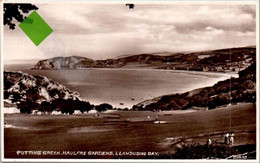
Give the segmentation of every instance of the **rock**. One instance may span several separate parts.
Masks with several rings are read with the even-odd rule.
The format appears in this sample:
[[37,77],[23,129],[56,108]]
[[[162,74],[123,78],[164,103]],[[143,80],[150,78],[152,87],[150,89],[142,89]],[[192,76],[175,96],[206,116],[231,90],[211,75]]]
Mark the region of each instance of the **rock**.
[[69,57],[57,57],[49,59],[43,60],[38,61],[38,62],[34,67],[33,69],[77,69],[91,67],[95,64],[95,61],[91,59],[83,57],[75,56],[71,56]]
[[79,93],[71,90],[62,85],[57,82],[51,80],[46,77],[40,76],[33,76],[25,73],[19,72],[9,72],[5,71],[4,74],[4,80],[5,82],[4,87],[4,91],[6,94],[5,99],[14,102],[18,103],[21,101],[25,101],[29,99],[33,101],[37,98],[36,100],[39,104],[43,102],[43,101],[50,102],[56,99],[62,98],[63,99],[73,99],[73,100],[77,99],[81,100]]

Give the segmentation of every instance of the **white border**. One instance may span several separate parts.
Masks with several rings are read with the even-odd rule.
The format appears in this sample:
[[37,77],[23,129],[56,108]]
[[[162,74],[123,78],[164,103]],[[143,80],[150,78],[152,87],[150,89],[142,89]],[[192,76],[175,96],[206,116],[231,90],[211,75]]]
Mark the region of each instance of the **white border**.
[[[0,92],[0,99],[1,97],[0,102],[1,106],[0,108],[1,108],[0,112],[1,116],[0,121],[1,119],[0,127],[1,131],[0,133],[1,143],[0,141],[1,147],[0,146],[1,155],[0,153],[1,158],[0,161],[3,160],[4,154],[3,149],[4,151],[3,143],[4,145],[4,140],[3,135],[4,129],[3,125],[4,121],[4,116],[2,112],[3,104],[3,100],[1,99],[5,99],[3,97],[3,90],[2,92],[3,86],[3,79],[4,81],[3,76],[4,69],[3,62],[3,39],[4,35],[3,28],[3,14],[0,14],[0,27],[1,31],[0,38],[1,36],[0,44],[1,42],[0,49],[0,54],[1,52],[0,59],[1,62],[0,67],[0,72],[1,70],[0,75],[1,73],[0,80],[0,86],[1,84],[0,89],[1,89]],[[3,11],[3,4],[4,3],[0,2],[0,11]]]
[[259,67],[260,60],[259,55],[260,55],[259,50],[259,33],[260,35],[259,30],[259,6],[260,4],[258,0],[257,3],[258,1],[258,5],[256,5],[256,66],[257,64],[256,69],[257,67],[256,74],[257,78],[256,79],[256,110],[257,121],[255,122],[257,122],[256,127],[257,134],[256,136],[257,140],[256,142],[257,146],[256,151],[258,152],[257,155],[257,159],[259,163],[259,143],[260,145],[259,140],[260,139],[259,132],[259,113],[260,115],[259,110],[259,80],[260,78],[259,76],[260,72],[259,74],[259,69],[260,65]]
[[[255,4],[256,8],[256,52],[257,72],[256,70],[257,76],[257,86],[256,90],[257,94],[256,101],[256,114],[257,118],[256,123],[256,129],[257,133],[256,137],[257,149],[256,147],[257,155],[256,160],[186,160],[174,159],[170,160],[162,159],[152,159],[154,160],[148,159],[4,159],[4,139],[3,135],[4,129],[3,127],[4,117],[3,113],[1,111],[1,144],[0,142],[1,150],[1,161],[6,162],[242,162],[240,163],[247,162],[259,162],[259,66],[259,7],[259,0],[228,0],[230,1],[221,0],[217,1],[213,0],[212,1],[208,0],[197,1],[195,0],[185,1],[187,0],[181,1],[182,0],[174,1],[168,0],[164,1],[150,0],[116,0],[112,1],[108,0],[109,1],[98,0],[94,1],[80,0],[75,1],[67,0],[24,0],[20,1],[6,0],[0,0],[0,11],[1,42],[1,85],[2,90],[3,88],[3,73],[4,69],[3,60],[3,55],[4,50],[3,41],[4,34],[3,19],[3,3],[26,3],[41,4],[45,3],[52,4],[76,4],[74,3],[81,4],[124,4],[128,3],[143,4],[234,4]],[[3,108],[3,91],[1,90],[1,104],[1,108]]]

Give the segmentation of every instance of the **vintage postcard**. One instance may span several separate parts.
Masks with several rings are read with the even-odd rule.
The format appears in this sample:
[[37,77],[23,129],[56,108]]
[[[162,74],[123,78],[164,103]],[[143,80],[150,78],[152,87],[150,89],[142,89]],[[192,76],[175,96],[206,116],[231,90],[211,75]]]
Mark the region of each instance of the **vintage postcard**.
[[208,162],[215,161],[230,162],[230,160],[254,162],[259,161],[259,53],[259,1],[93,1],[1,1],[1,161],[6,162],[124,162],[128,161],[165,162],[189,162],[193,161]]

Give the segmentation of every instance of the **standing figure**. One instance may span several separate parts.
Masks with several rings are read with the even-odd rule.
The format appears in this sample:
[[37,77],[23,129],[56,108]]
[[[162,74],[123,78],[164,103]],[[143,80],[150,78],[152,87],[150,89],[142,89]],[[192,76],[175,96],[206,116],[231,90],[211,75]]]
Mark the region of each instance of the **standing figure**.
[[99,113],[94,113],[96,114],[93,116],[98,117],[100,116]]
[[212,142],[210,138],[208,137],[207,141],[207,145],[206,143],[208,149],[209,157],[211,157],[211,150],[212,152],[211,146]]
[[207,146],[210,146],[212,143],[211,139],[209,137],[207,141]]
[[155,118],[156,121],[158,121],[158,114]]
[[230,145],[234,145],[234,134],[235,133],[231,132],[230,137]]
[[228,145],[229,143],[229,133],[226,133],[225,136],[224,143]]

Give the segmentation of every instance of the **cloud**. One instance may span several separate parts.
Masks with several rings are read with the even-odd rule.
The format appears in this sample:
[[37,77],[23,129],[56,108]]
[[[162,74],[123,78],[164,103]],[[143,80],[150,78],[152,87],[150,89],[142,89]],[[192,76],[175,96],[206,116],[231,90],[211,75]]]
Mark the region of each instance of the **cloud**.
[[[203,4],[148,4],[136,4],[135,10],[130,10],[123,4],[109,4],[105,5],[99,4],[65,4],[38,4],[39,10],[37,11],[43,18],[54,30],[53,35],[45,40],[39,47],[35,47],[24,33],[18,28],[14,31],[4,29],[5,38],[4,41],[5,49],[4,54],[7,59],[17,58],[17,53],[26,58],[37,57],[41,58],[60,55],[80,55],[96,59],[101,59],[114,57],[125,54],[134,54],[151,52],[168,51],[174,52],[183,51],[195,51],[240,46],[244,46],[256,44],[256,9],[255,5],[222,4],[201,5]],[[60,50],[56,47],[62,47]],[[54,44],[59,46],[55,47]]]
[[235,33],[238,35],[236,36],[243,37],[256,37],[256,33],[255,32],[251,32],[247,31],[248,32],[239,32]]
[[208,35],[219,35],[224,33],[224,31],[223,30],[214,28],[210,26],[208,26],[207,28],[206,26],[206,30],[205,34]]
[[256,18],[256,12],[255,12],[256,10],[256,6],[252,5],[243,5],[240,7],[240,11],[241,11],[247,14],[250,14],[252,18]]

